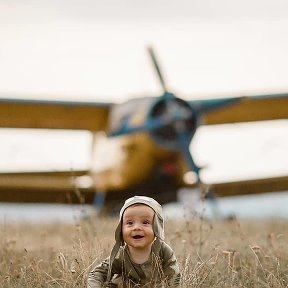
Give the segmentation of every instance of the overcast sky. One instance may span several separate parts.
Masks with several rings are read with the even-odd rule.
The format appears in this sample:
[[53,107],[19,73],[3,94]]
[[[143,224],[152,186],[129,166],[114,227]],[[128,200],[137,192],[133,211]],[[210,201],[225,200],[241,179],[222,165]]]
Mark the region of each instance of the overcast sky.
[[280,92],[288,90],[288,85],[286,75],[288,43],[288,1],[269,1],[223,1],[183,1],[164,0],[160,1],[118,1],[114,0],[98,1],[87,0],[81,1],[16,1],[0,0],[0,94],[10,96],[72,98],[120,101],[136,95],[161,93],[161,89],[150,63],[145,49],[147,45],[154,45],[170,88],[184,97],[206,97],[211,95],[250,94],[266,92]]

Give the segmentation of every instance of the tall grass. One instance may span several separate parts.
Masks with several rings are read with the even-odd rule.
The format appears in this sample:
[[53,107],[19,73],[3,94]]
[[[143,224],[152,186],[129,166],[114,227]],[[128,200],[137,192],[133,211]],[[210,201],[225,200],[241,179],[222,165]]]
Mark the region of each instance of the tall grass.
[[[209,221],[194,217],[184,220],[166,222],[166,242],[172,246],[179,261],[183,278],[181,287],[288,287],[288,223],[284,220],[238,221],[234,219],[229,221],[219,220]],[[116,218],[91,217],[77,221],[73,224],[21,224],[1,223],[0,228],[0,287],[86,287],[87,274],[93,266],[109,254],[114,242],[114,231],[117,222]]]

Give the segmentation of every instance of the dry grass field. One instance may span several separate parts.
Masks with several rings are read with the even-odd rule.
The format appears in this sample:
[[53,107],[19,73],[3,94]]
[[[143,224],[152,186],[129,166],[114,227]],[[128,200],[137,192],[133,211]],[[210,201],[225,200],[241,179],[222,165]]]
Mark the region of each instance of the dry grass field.
[[[172,222],[166,222],[166,240],[174,249],[180,263],[183,279],[181,287],[288,287],[288,222],[283,220],[239,221],[234,219],[229,221],[221,220],[202,220],[197,218]],[[0,287],[86,287],[87,274],[93,265],[108,255],[114,242],[114,229],[117,222],[117,218],[102,218],[93,217],[76,221],[75,224],[0,224]]]

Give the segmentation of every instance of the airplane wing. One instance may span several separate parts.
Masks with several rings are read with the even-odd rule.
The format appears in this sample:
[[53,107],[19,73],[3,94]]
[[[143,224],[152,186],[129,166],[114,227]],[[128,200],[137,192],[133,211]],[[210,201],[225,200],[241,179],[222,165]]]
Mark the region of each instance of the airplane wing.
[[[55,129],[78,129],[94,131],[102,130],[106,132],[108,121],[109,113],[113,103],[81,102],[63,101],[28,100],[16,99],[6,99],[2,98],[0,101],[0,127],[11,128],[32,128]],[[91,203],[93,199],[94,188],[75,184],[75,180],[83,176],[88,176],[88,171],[81,171],[30,172],[16,173],[0,173],[0,201],[9,202],[15,202],[80,203]]]
[[212,183],[204,185],[207,190],[211,192],[218,197],[235,196],[240,195],[259,194],[273,192],[288,191],[288,176],[280,176],[278,177],[271,177],[258,179],[242,180],[230,182],[216,183]]
[[81,129],[94,131],[107,129],[108,117],[112,103],[83,102],[61,101],[30,100],[12,99],[2,99],[0,101],[0,127],[11,128],[43,128],[66,129]]
[[95,191],[91,185],[79,185],[76,180],[82,177],[88,177],[88,171],[84,170],[78,171],[71,171],[39,172],[4,173],[0,173],[0,202],[23,202],[60,203],[76,203],[80,204],[85,203],[92,203]]
[[190,105],[200,111],[202,115],[201,120],[201,124],[208,125],[242,122],[257,121],[281,119],[288,119],[288,93],[284,94],[276,94],[253,96],[246,96],[226,98],[188,101]]

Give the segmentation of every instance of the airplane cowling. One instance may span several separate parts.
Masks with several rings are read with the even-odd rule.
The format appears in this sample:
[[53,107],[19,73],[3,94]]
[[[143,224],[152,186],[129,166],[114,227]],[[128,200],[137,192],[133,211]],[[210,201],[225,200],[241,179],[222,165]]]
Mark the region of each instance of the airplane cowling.
[[153,140],[157,142],[161,147],[171,150],[179,150],[179,133],[185,134],[186,139],[191,140],[193,136],[196,131],[198,123],[196,114],[191,106],[185,101],[179,98],[174,97],[174,98],[170,100],[162,99],[155,103],[151,109],[148,117],[152,119],[157,118],[167,119],[167,125],[151,130],[150,134]]
[[125,135],[140,132],[147,132],[154,142],[162,148],[170,150],[175,150],[179,151],[179,144],[180,138],[185,134],[186,140],[191,141],[198,125],[197,113],[189,104],[189,103],[179,98],[174,97],[168,100],[164,97],[145,97],[143,98],[133,99],[121,104],[114,106],[111,112],[109,127],[109,133],[113,135]]

